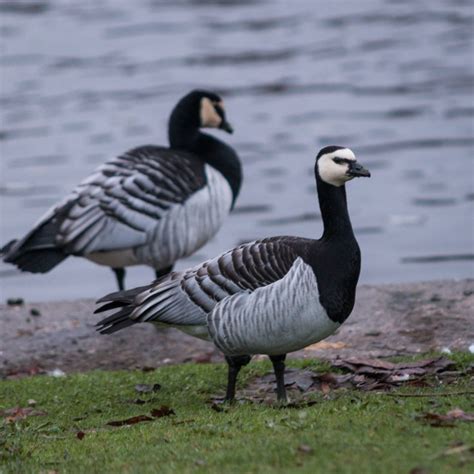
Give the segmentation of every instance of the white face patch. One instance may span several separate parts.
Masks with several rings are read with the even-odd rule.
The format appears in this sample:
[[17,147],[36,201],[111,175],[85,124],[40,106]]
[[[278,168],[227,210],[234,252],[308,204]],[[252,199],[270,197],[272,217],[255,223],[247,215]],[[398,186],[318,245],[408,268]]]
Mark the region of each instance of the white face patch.
[[353,177],[346,175],[349,167],[348,163],[343,163],[339,164],[333,161],[336,157],[352,161],[356,161],[356,158],[352,150],[345,148],[331,153],[327,153],[320,157],[317,164],[319,175],[323,181],[334,186],[339,187],[343,185],[348,181],[352,179]]
[[[221,117],[218,114],[215,109],[213,104],[209,98],[205,97],[201,99],[200,110],[201,127],[218,128],[222,121]],[[218,104],[223,107],[222,101]]]

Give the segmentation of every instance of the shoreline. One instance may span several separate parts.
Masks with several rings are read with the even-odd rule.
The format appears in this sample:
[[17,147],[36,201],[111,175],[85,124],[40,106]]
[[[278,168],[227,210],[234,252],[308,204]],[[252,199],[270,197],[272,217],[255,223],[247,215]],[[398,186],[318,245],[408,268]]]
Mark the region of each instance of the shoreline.
[[[66,373],[98,369],[110,370],[155,367],[166,364],[189,362],[205,363],[224,360],[218,350],[210,343],[193,338],[175,329],[157,329],[145,323],[110,336],[99,335],[93,326],[101,318],[93,314],[94,302],[91,298],[71,301],[28,303],[21,305],[0,305],[0,377],[13,377],[48,372],[58,368]],[[291,357],[334,359],[338,357],[383,357],[414,354],[433,351],[452,350],[467,351],[474,342],[474,279],[464,279],[408,283],[359,286],[354,311],[336,334],[319,343],[292,354]]]

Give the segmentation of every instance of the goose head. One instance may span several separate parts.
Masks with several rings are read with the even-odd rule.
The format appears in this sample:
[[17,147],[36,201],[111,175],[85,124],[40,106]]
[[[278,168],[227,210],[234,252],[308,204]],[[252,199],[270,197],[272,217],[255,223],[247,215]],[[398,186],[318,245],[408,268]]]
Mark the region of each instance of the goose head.
[[215,128],[223,130],[229,133],[233,133],[233,129],[227,120],[223,100],[219,95],[213,92],[205,90],[193,90],[181,99],[176,106],[180,120],[184,117],[198,128]]
[[356,177],[371,177],[370,172],[357,162],[355,155],[351,149],[339,146],[328,146],[321,149],[318,154],[316,160],[316,174],[322,181],[333,186],[339,187]]

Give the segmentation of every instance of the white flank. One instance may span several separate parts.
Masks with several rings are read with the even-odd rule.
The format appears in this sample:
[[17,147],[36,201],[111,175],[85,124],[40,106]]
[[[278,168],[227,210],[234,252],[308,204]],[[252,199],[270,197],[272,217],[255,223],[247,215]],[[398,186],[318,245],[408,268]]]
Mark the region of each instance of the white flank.
[[205,244],[215,235],[222,225],[230,210],[233,198],[231,189],[227,181],[222,174],[207,164],[205,170],[207,178],[207,185],[193,195],[181,205],[176,205],[170,208],[156,224],[153,230],[147,237],[147,244],[137,248],[135,252],[138,262],[148,264],[156,268],[163,268],[172,264],[180,258],[190,255]]
[[317,283],[313,270],[299,257],[284,278],[270,285],[256,290],[252,293],[242,293],[229,297],[218,303],[208,317],[208,325],[212,340],[226,355],[261,354],[278,355],[296,351],[325,338],[334,332],[340,325],[330,319],[320,302]]

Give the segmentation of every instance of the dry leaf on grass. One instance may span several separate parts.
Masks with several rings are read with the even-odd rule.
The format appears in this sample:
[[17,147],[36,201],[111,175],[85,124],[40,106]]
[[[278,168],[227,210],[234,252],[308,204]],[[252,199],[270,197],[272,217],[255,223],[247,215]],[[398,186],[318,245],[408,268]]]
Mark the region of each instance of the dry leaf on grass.
[[297,448],[300,453],[306,454],[310,454],[314,451],[312,447],[306,444],[302,444],[297,447],[299,448]]
[[140,415],[129,418],[122,420],[111,421],[107,423],[107,425],[117,427],[136,424],[142,422],[153,421],[158,418],[166,416],[175,415],[174,410],[164,405],[157,409],[152,409],[150,413],[151,416],[145,415]]
[[332,366],[345,369],[355,374],[353,381],[357,387],[365,390],[386,389],[408,382],[412,384],[421,380],[424,376],[438,374],[445,372],[455,364],[452,361],[443,357],[432,359],[427,359],[414,362],[409,362],[393,363],[385,360],[364,358],[353,358],[338,360]]
[[465,444],[461,441],[453,444],[449,448],[442,452],[439,456],[447,456],[460,454],[465,452],[468,451],[474,454],[474,446],[470,446]]
[[152,409],[150,413],[155,418],[157,418],[167,416],[175,415],[175,411],[167,406],[163,405],[158,409]]
[[13,422],[32,416],[44,416],[48,413],[38,410],[33,409],[35,408],[29,407],[23,408],[21,407],[15,407],[8,409],[0,410],[0,416],[4,417],[7,422]]
[[449,412],[445,415],[429,412],[417,417],[426,422],[431,426],[436,427],[454,427],[456,421],[465,421],[474,422],[474,413],[467,413],[457,407]]
[[111,421],[107,423],[107,425],[115,427],[119,427],[127,425],[131,425],[147,421],[153,421],[153,418],[150,417],[146,415],[139,415],[127,419],[121,420]]
[[323,350],[340,349],[345,348],[350,346],[342,341],[334,342],[321,341],[319,342],[306,347],[304,350],[308,351],[315,350]]
[[[327,373],[319,374],[309,369],[287,369],[285,376],[285,384],[292,396],[297,396],[303,393],[320,392],[327,396],[332,390],[354,388],[365,391],[379,390],[389,391],[402,385],[430,387],[430,380],[426,377],[434,375],[450,383],[448,378],[461,373],[448,370],[455,365],[452,361],[443,357],[412,362],[394,363],[380,359],[358,358],[341,359],[334,362],[333,367],[345,370],[349,372],[344,374],[336,373]],[[255,377],[242,393],[246,398],[256,402],[261,402],[274,395],[276,380],[272,372],[260,377]]]

